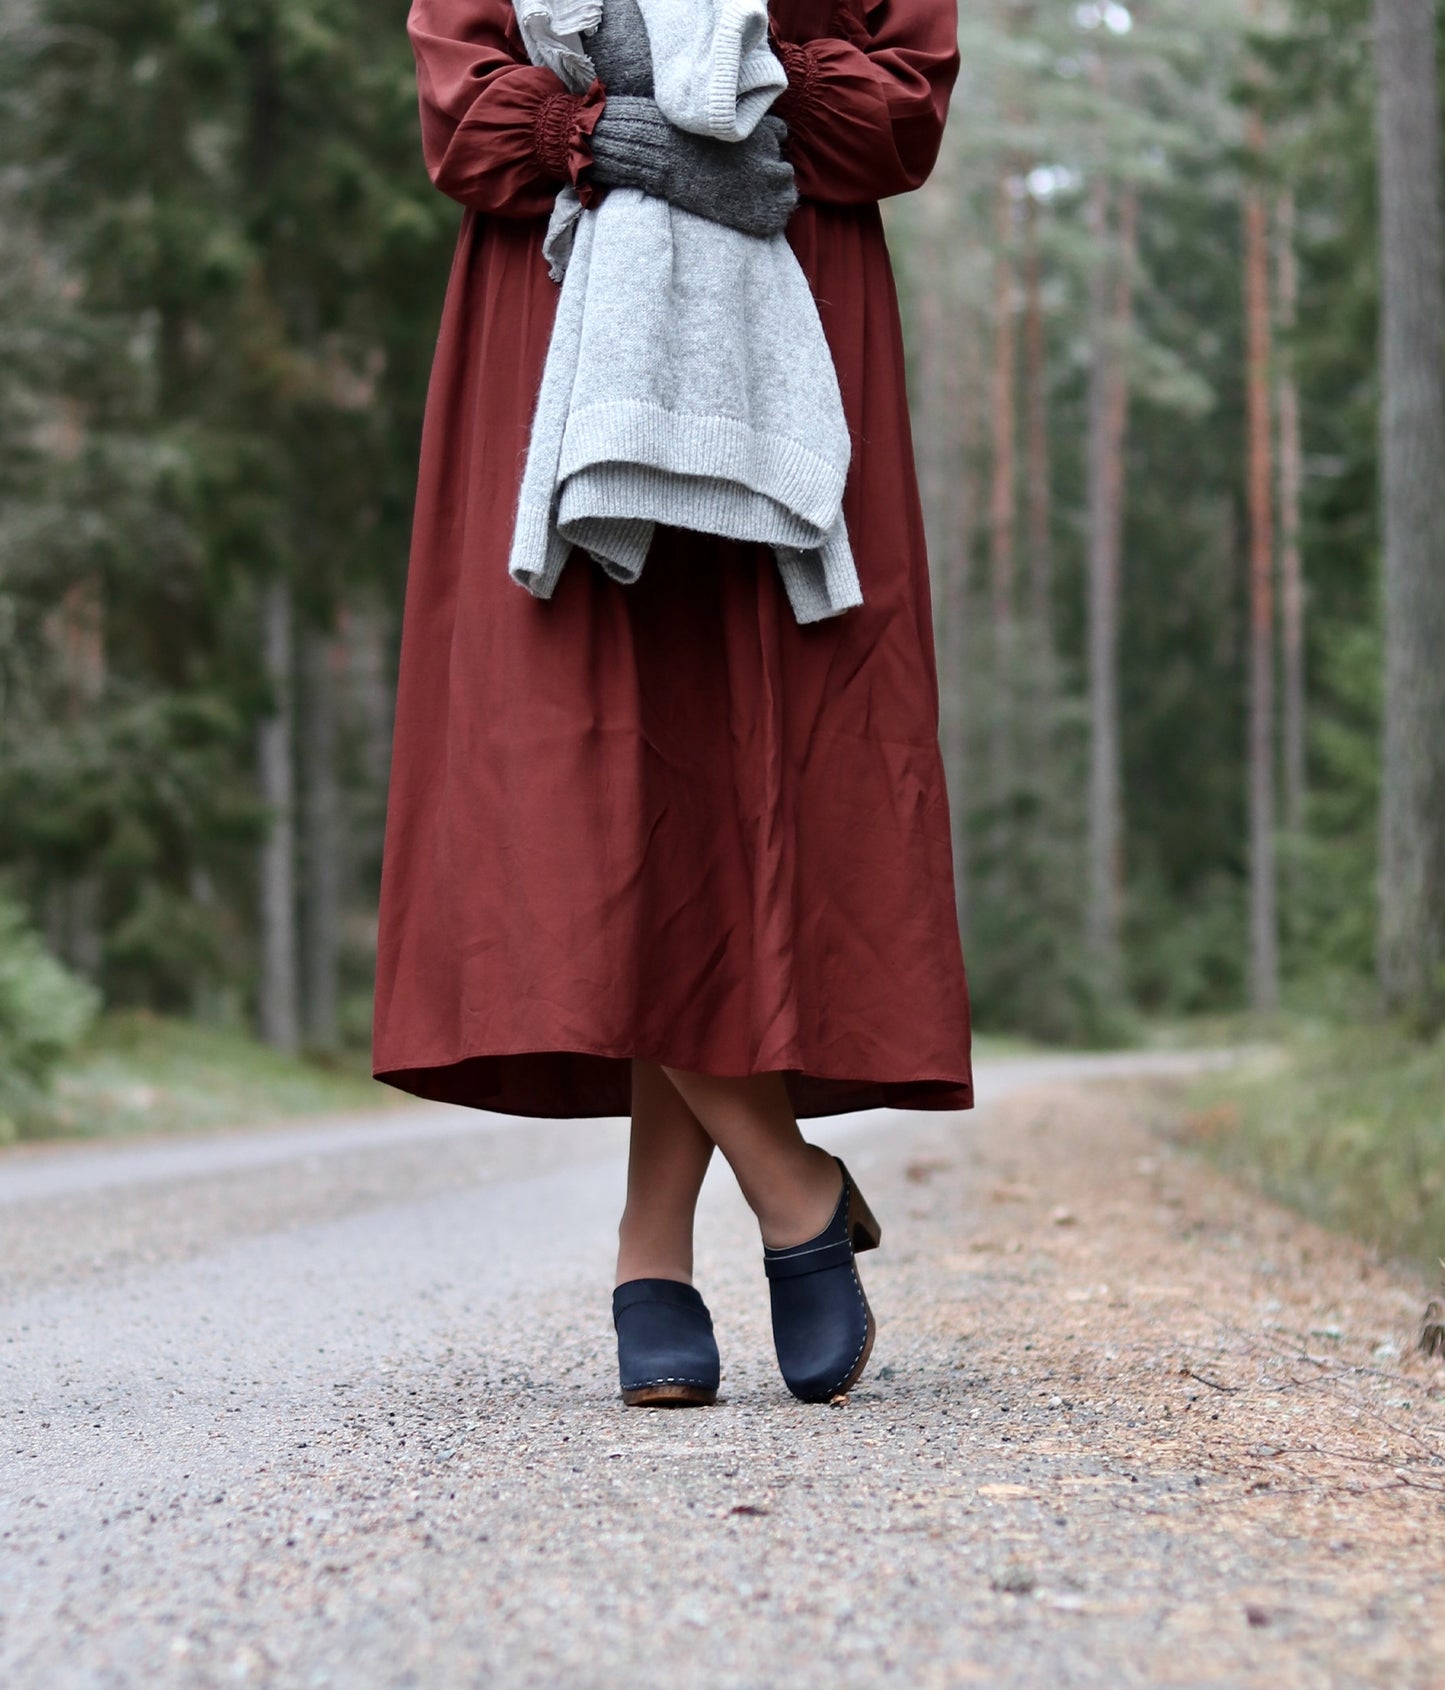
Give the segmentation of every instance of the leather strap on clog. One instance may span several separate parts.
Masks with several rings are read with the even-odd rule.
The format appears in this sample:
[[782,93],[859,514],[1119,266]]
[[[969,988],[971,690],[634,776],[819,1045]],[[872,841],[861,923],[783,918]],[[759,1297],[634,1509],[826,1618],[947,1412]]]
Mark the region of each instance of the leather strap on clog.
[[804,1246],[795,1251],[777,1255],[764,1254],[765,1275],[770,1279],[792,1278],[849,1264],[854,1256],[850,1241],[846,1237],[825,1244]]
[[626,1282],[615,1289],[613,1295],[613,1318],[627,1308],[642,1303],[664,1304],[707,1316],[708,1310],[696,1287],[677,1281],[655,1278],[645,1278]]

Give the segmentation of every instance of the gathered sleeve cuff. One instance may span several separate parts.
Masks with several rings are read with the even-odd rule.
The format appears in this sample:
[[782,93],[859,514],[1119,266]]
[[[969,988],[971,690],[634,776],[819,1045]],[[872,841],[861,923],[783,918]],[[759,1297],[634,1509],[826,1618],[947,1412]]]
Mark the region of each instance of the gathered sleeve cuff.
[[550,181],[571,183],[575,188],[584,207],[594,202],[598,188],[585,173],[592,162],[590,138],[606,102],[606,92],[600,80],[595,80],[583,94],[573,94],[565,90],[548,94],[539,106],[533,128],[533,150],[539,166]]
[[519,218],[547,216],[563,183],[573,183],[585,205],[597,192],[585,173],[591,161],[590,137],[605,105],[606,91],[598,80],[584,93],[572,94],[552,71],[528,61],[510,0],[413,0],[406,25],[416,61],[424,159],[432,181],[441,191],[469,208],[497,216]]
[[801,197],[844,204],[866,203],[918,188],[929,176],[939,151],[952,88],[960,68],[956,0],[835,0],[824,34],[796,42],[770,32],[770,45],[787,72],[788,85],[770,108],[788,124],[787,152]]

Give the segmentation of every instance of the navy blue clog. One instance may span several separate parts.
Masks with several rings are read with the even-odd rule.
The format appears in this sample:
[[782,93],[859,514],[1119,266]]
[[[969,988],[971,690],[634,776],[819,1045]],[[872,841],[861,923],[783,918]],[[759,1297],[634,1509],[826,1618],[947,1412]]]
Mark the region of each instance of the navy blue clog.
[[708,1309],[695,1287],[673,1280],[648,1278],[629,1281],[615,1288],[613,1295],[613,1322],[617,1334],[620,1385],[624,1403],[630,1406],[677,1406],[708,1405],[715,1401],[720,1375],[719,1354]]
[[818,1236],[794,1247],[764,1249],[764,1267],[769,1281],[775,1349],[784,1380],[793,1394],[805,1402],[824,1402],[850,1389],[863,1372],[873,1346],[876,1325],[856,1269],[854,1253],[878,1247],[882,1231],[840,1159],[835,1157],[843,1176],[843,1187],[832,1219]]

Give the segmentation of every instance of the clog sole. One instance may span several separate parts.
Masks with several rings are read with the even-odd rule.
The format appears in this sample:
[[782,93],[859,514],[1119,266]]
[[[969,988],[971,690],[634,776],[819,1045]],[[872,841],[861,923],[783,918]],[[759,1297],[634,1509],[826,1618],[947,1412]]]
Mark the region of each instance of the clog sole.
[[717,1393],[715,1389],[683,1383],[662,1382],[621,1391],[625,1406],[662,1406],[666,1407],[707,1406],[715,1403]]

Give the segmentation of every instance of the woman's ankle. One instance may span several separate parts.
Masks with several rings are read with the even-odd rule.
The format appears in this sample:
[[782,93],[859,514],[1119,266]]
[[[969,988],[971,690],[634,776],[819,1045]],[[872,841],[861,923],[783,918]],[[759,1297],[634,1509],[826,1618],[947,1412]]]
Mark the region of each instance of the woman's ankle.
[[787,1248],[806,1242],[823,1230],[831,1219],[842,1190],[842,1178],[835,1157],[818,1145],[806,1144],[807,1158],[801,1158],[783,1175],[774,1177],[758,1192],[752,1206],[758,1221],[763,1244],[769,1248]]
[[637,1279],[652,1278],[667,1279],[691,1285],[693,1271],[693,1255],[690,1231],[685,1241],[670,1233],[630,1224],[625,1215],[620,1227],[615,1284],[619,1285]]
[[685,1270],[664,1258],[653,1258],[642,1256],[627,1258],[619,1255],[614,1278],[614,1287],[642,1279],[664,1279],[688,1285],[693,1283],[691,1269]]

